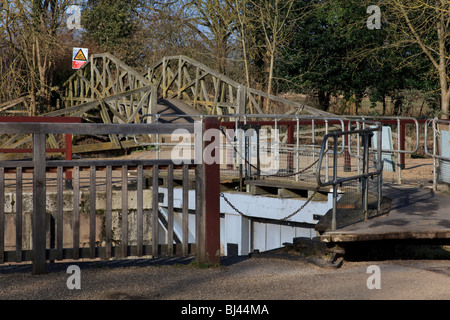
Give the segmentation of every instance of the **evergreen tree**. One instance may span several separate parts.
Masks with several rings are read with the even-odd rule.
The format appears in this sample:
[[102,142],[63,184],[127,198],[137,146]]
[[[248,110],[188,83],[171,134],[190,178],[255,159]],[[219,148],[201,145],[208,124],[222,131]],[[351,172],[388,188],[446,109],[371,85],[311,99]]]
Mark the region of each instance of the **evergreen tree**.
[[309,7],[309,14],[297,23],[296,31],[279,62],[277,70],[278,82],[278,91],[304,92],[308,89],[316,94],[320,105],[323,110],[328,110],[331,96],[343,95],[344,100],[350,100],[358,104],[364,96],[369,95],[373,102],[379,101],[383,102],[383,113],[385,109],[384,101],[387,96],[402,97],[396,93],[407,88],[429,88],[433,85],[427,80],[426,76],[429,71],[429,67],[422,59],[416,60],[414,64],[405,63],[413,58],[417,59],[417,49],[397,47],[394,51],[389,45],[391,30],[394,26],[383,22],[380,29],[367,29],[367,20],[369,16],[366,4],[359,1],[347,1],[339,0],[333,1],[305,0],[296,4]]
[[137,10],[138,0],[127,1],[105,0],[88,0],[84,6],[82,12],[82,24],[85,30],[84,38],[95,44],[103,51],[108,51],[122,59],[127,63],[136,65],[136,60],[139,56],[139,48],[140,40],[133,37],[139,28],[139,24]]

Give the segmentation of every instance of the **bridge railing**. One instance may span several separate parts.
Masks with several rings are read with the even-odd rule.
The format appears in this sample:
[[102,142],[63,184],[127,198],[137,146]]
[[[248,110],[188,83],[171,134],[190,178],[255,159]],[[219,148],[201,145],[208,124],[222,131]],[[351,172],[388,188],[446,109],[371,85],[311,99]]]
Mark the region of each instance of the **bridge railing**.
[[[377,139],[376,154],[371,154],[369,145],[372,137],[376,132],[380,138],[382,134],[382,127],[379,123],[373,122],[368,122],[370,126],[363,129],[346,131],[337,131],[327,134],[323,139],[318,162],[316,176],[317,183],[319,187],[332,186],[333,200],[331,226],[331,230],[336,230],[337,226],[338,194],[339,190],[346,182],[356,182],[357,188],[354,192],[361,195],[361,201],[362,215],[365,220],[368,220],[369,198],[369,179],[376,179],[375,189],[376,187],[376,210],[379,214],[381,206],[383,165],[382,156],[382,146],[381,139]],[[345,140],[344,138],[351,135],[357,135],[359,141],[362,147],[362,171],[355,174],[348,174],[342,175],[343,172],[338,170],[340,165],[338,160],[339,152],[338,146],[340,140]],[[323,159],[331,152],[333,158],[331,167],[323,169]],[[349,208],[344,205],[345,209],[353,209],[352,203],[348,203]],[[324,174],[323,171],[327,172],[331,168],[332,175]],[[331,147],[329,140],[332,140]]]
[[[425,130],[425,154],[433,158],[433,184],[434,190],[437,190],[438,175],[440,175],[440,180],[446,183],[450,184],[450,120],[435,119],[426,119]],[[431,133],[431,139],[429,138]],[[430,143],[431,145],[431,151],[430,148]],[[430,132],[430,127],[432,128]],[[438,168],[440,169],[438,173]]]
[[[219,170],[217,164],[204,162],[202,158],[194,163],[189,159],[175,163],[170,159],[141,159],[119,160],[112,159],[52,160],[46,158],[46,134],[93,134],[97,135],[120,134],[141,134],[170,133],[181,128],[189,132],[194,132],[194,124],[78,124],[16,123],[14,127],[7,123],[0,123],[0,132],[13,134],[20,133],[33,134],[33,157],[31,161],[1,161],[0,166],[0,263],[33,261],[33,274],[45,273],[47,260],[137,256],[186,255],[194,252],[200,262],[218,263],[220,249],[219,228]],[[183,222],[183,233],[181,239],[174,239],[173,222],[175,209],[173,199],[174,186],[173,177],[175,172],[181,172],[183,183],[183,203],[180,212]],[[160,239],[158,185],[163,175],[168,181],[168,205],[166,226],[168,239]],[[188,243],[188,198],[195,202],[195,243]],[[68,170],[72,172],[72,189],[64,189],[63,177]],[[205,120],[201,128],[202,132],[218,126],[213,120]],[[194,190],[189,190],[189,175],[196,177]],[[208,147],[208,141],[196,146],[201,150]],[[150,181],[151,188],[146,186],[145,181]]]
[[207,111],[208,114],[221,115],[227,115],[232,114],[236,115],[248,113],[255,114],[263,114],[270,110],[278,109],[279,113],[290,114],[294,113],[299,114],[303,113],[319,116],[333,116],[333,114],[319,110],[291,100],[282,98],[262,91],[250,88],[233,80],[227,76],[210,68],[203,64],[185,56],[167,56],[146,71],[145,78],[158,87],[159,98],[175,98],[189,101],[195,110]]
[[[348,122],[347,121],[348,130],[357,129],[364,129],[366,125],[366,121],[377,121],[383,125],[382,150],[385,163],[384,171],[389,171],[396,172],[396,182],[402,184],[402,170],[405,169],[405,156],[414,154],[418,151],[420,144],[420,137],[421,131],[419,121],[412,117],[360,116],[347,116]],[[348,152],[359,159],[361,158],[359,146],[356,143],[353,147],[348,144]],[[376,142],[377,135],[373,138]],[[360,167],[359,162],[357,167]]]
[[[234,176],[243,179],[282,177],[286,179],[297,181],[301,180],[311,183],[316,183],[314,174],[322,140],[325,135],[336,130],[345,131],[345,123],[343,119],[336,117],[322,117],[298,115],[245,115],[227,115],[224,121],[222,116],[212,115],[164,115],[165,120],[181,117],[187,117],[200,121],[213,118],[221,120],[220,125],[221,171],[223,175]],[[160,136],[153,142],[148,143],[142,142],[142,146],[152,146],[150,153],[155,153],[155,157],[166,154],[175,148],[183,147],[187,150],[194,150],[193,138],[183,139],[179,137]],[[339,146],[339,152],[344,153],[346,148],[344,140]],[[146,118],[156,116],[150,114],[142,117]],[[330,153],[326,158],[326,162],[330,161]],[[191,156],[195,156],[192,151]]]
[[[405,170],[409,170],[416,165],[417,160],[411,164],[410,159],[415,158],[424,158],[424,163],[419,165],[434,166],[429,172],[429,178],[422,177],[422,181],[433,181],[435,190],[440,179],[439,169],[445,165],[447,160],[438,158],[432,163],[425,158],[433,158],[432,151],[434,147],[438,153],[440,138],[432,139],[431,120],[417,119],[410,117],[376,117],[366,116],[322,117],[298,115],[266,115],[244,114],[226,115],[163,115],[168,118],[173,117],[188,117],[199,121],[209,118],[216,118],[221,121],[222,131],[233,130],[227,137],[224,133],[221,138],[223,162],[221,166],[222,174],[239,177],[243,179],[263,177],[267,179],[281,177],[288,180],[315,182],[315,166],[313,165],[308,172],[301,171],[317,161],[320,150],[320,144],[325,134],[331,132],[365,128],[375,121],[383,126],[382,143],[382,154],[384,165],[385,179],[400,184],[416,184],[415,178],[404,174]],[[339,146],[339,152],[344,155],[340,171],[361,173],[362,147],[357,135],[349,135],[344,137]],[[266,146],[256,139],[249,133],[253,130],[258,138],[263,137],[259,133],[266,129],[270,136],[271,131],[278,132],[271,144],[278,153],[278,157],[272,161],[272,166],[264,166],[259,155],[251,149],[259,144],[259,149],[263,150]],[[143,146],[148,145],[154,146],[153,152],[157,154],[161,153],[183,143],[175,141],[156,139],[148,144],[142,143]],[[369,144],[371,152],[377,152],[372,145],[377,143],[378,134],[375,134]],[[329,167],[330,153],[325,158],[325,167]],[[233,133],[237,129],[242,129],[241,140],[238,133]],[[441,134],[437,131],[437,138]],[[440,122],[439,127],[445,124]]]

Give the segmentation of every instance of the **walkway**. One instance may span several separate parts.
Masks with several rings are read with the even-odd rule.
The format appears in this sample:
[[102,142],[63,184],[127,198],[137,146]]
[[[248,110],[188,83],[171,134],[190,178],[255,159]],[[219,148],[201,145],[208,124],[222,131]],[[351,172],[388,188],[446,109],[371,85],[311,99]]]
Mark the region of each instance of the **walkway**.
[[344,227],[335,231],[328,231],[322,235],[322,241],[331,242],[345,242],[379,240],[416,239],[446,239],[450,240],[450,195],[435,193],[432,189],[407,186],[393,185],[387,184],[383,190],[383,196],[387,196],[393,200],[389,214],[365,221]]
[[[223,266],[212,268],[198,268],[179,260],[175,261],[177,265],[153,264],[144,259],[90,263],[82,262],[57,264],[48,274],[33,277],[29,271],[18,268],[4,272],[7,266],[0,267],[0,299],[51,300],[159,300],[154,304],[134,304],[134,308],[141,306],[155,310],[166,307],[167,317],[173,315],[181,320],[181,307],[211,305],[224,312],[225,304],[268,304],[270,315],[275,318],[281,314],[288,315],[302,307],[300,300],[339,300],[354,299],[359,300],[420,299],[442,299],[447,300],[450,296],[450,266],[448,260],[411,260],[356,262],[345,262],[341,268],[323,268],[298,260],[255,258],[239,258],[230,263],[224,259]],[[71,264],[78,264],[81,270],[81,290],[69,290],[65,284],[70,275],[66,273],[66,268]],[[366,284],[371,274],[367,272],[369,265],[378,265],[381,273],[381,289],[369,289]],[[287,309],[283,312],[267,300],[294,301],[285,305]],[[111,308],[106,305],[96,309],[104,316],[104,312],[118,312],[117,304]],[[165,305],[162,300],[171,300],[177,303]],[[307,301],[304,308],[311,308],[311,302]],[[12,307],[7,300],[5,307]],[[32,312],[36,312],[36,308],[28,308]],[[332,308],[333,315],[337,310]],[[217,300],[210,302],[203,300]]]

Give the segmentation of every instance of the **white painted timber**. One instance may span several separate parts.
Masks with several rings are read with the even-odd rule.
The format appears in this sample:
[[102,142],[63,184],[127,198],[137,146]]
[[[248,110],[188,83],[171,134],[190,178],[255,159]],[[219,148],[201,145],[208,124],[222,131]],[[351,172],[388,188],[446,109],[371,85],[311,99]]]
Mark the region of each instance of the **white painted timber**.
[[[224,194],[227,199],[240,211],[246,215],[252,217],[278,220],[282,219],[291,214],[303,205],[306,201],[306,199],[287,198],[282,198],[266,196],[261,196],[242,193],[229,192]],[[318,222],[314,219],[314,215],[324,215],[332,206],[332,197],[330,193],[327,202],[312,201],[301,211],[286,221],[314,224]],[[236,214],[236,211],[221,197],[221,213]]]
[[[221,255],[228,255],[227,244],[238,244],[238,255],[246,255],[254,250],[265,251],[281,247],[286,242],[291,242],[296,237],[306,237],[311,238],[315,236],[314,226],[318,221],[314,219],[314,215],[323,216],[332,206],[332,195],[330,194],[327,202],[312,201],[300,212],[287,221],[305,223],[304,227],[277,224],[252,221],[248,218],[239,214],[222,198],[220,198],[220,205],[222,216],[220,224]],[[253,195],[247,193],[225,192],[224,195],[236,208],[249,217],[279,220],[291,214],[305,203],[306,199],[292,199]],[[174,188],[174,208],[182,209],[182,188]],[[189,241],[195,236],[195,215],[189,215]],[[158,192],[164,194],[160,207],[167,207],[168,189],[160,187]],[[195,210],[195,190],[189,190],[189,210]],[[181,237],[181,221],[175,213],[174,229]]]

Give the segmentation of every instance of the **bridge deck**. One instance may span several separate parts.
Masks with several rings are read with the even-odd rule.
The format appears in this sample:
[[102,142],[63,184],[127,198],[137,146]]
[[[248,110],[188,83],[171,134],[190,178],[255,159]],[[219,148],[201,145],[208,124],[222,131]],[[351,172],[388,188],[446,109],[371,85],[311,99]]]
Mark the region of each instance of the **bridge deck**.
[[432,190],[413,187],[394,185],[386,185],[383,190],[383,195],[388,197],[393,200],[389,214],[350,225],[334,231],[327,231],[321,236],[321,240],[325,242],[347,242],[381,240],[404,240],[408,239],[431,240],[437,240],[450,239],[450,196],[436,193]]

